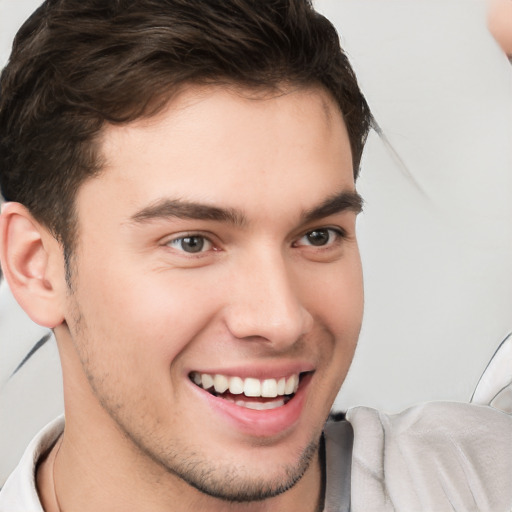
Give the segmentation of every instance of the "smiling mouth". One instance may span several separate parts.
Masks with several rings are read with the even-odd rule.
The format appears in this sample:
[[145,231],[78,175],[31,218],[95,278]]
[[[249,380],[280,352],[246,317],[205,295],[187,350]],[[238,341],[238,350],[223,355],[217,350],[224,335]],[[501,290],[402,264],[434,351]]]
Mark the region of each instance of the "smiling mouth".
[[212,375],[206,373],[192,372],[189,376],[191,381],[198,386],[214,396],[221,398],[233,403],[238,406],[256,410],[268,410],[277,408],[283,406],[291,400],[297,391],[303,374],[292,374],[291,376],[278,379],[271,379],[243,378],[236,376],[227,376],[219,374]]

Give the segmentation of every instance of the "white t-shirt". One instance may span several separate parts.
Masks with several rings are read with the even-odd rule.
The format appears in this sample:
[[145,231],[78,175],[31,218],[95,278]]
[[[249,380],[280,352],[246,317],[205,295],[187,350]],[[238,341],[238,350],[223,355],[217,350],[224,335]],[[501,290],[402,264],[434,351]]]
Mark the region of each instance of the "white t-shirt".
[[24,453],[18,465],[6,481],[4,486],[0,491],[0,512],[44,512],[40,502],[36,487],[35,474],[38,461],[43,456],[51,449],[63,431],[64,427],[64,417],[61,416],[46,426],[32,439]]
[[[512,508],[512,416],[490,407],[458,403],[439,402],[418,405],[396,415],[388,415],[373,409],[358,407],[348,410],[345,420],[327,422],[324,432],[325,444],[326,487],[324,512],[454,512],[510,512]],[[0,512],[43,512],[35,485],[35,471],[38,459],[52,448],[64,428],[64,418],[60,417],[43,429],[29,445],[19,464],[0,492]]]

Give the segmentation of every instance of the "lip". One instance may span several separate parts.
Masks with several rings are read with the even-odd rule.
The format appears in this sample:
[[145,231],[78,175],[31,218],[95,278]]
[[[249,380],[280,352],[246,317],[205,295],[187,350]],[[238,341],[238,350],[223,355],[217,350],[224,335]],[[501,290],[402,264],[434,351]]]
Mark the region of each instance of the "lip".
[[[255,410],[242,407],[212,394],[196,385],[187,379],[193,391],[199,399],[204,401],[214,416],[219,417],[242,433],[261,438],[268,438],[282,434],[291,429],[298,423],[305,404],[305,398],[313,373],[312,371],[302,377],[297,391],[291,400],[284,405],[274,409],[266,410]],[[250,375],[255,375],[253,370]],[[232,375],[240,375],[238,372]],[[227,374],[232,374],[232,370]]]
[[245,366],[225,368],[209,368],[205,369],[195,368],[186,371],[187,376],[194,372],[212,375],[218,374],[230,377],[253,378],[262,380],[271,378],[278,379],[296,374],[306,373],[314,371],[314,366],[308,363],[293,362],[285,365],[281,364],[275,367],[270,364],[250,367]]

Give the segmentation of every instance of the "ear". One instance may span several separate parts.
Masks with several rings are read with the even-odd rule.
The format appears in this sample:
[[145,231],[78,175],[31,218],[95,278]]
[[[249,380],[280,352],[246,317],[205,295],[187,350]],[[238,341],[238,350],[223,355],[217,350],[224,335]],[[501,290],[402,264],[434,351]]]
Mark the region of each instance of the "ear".
[[62,306],[66,288],[63,252],[61,246],[45,227],[38,223],[23,205],[13,202],[3,204],[0,219],[0,259],[2,270],[13,294],[20,305],[34,322],[46,327],[53,328],[62,323],[64,318]]

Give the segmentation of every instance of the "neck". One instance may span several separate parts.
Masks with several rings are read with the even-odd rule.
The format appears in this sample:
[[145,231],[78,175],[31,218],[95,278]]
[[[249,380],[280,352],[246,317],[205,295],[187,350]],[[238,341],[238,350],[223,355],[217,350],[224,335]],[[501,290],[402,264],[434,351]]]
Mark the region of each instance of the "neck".
[[62,436],[60,436],[50,451],[39,463],[36,473],[36,484],[41,504],[45,512],[61,512],[56,494],[55,482],[54,479],[55,461],[62,442]]

